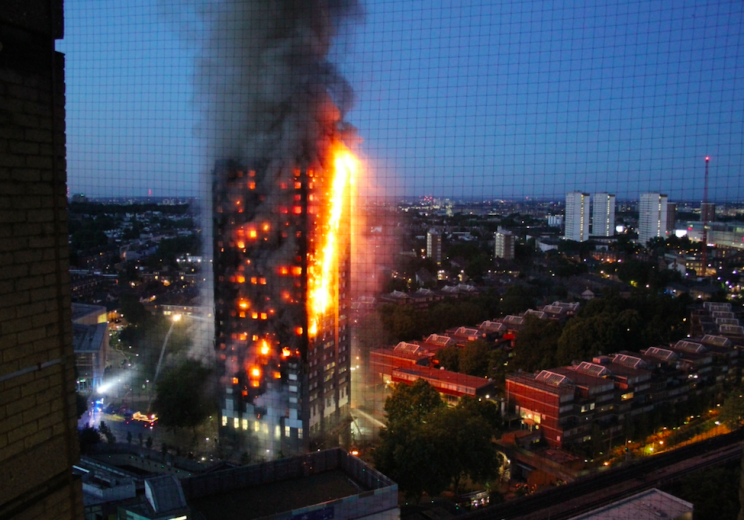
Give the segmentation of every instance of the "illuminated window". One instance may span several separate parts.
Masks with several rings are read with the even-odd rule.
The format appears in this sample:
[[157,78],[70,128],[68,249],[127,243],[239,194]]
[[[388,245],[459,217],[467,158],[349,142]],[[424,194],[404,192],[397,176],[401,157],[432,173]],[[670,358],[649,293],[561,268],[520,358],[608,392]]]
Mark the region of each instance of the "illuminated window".
[[285,437],[290,437],[291,429],[289,426],[285,426]]
[[227,416],[223,416],[222,419],[222,426],[227,426],[227,422],[228,420]]
[[234,427],[235,429],[239,429],[240,425],[240,421],[238,417],[234,418]]
[[242,428],[243,430],[247,430],[248,428],[248,420],[246,419],[242,419]]

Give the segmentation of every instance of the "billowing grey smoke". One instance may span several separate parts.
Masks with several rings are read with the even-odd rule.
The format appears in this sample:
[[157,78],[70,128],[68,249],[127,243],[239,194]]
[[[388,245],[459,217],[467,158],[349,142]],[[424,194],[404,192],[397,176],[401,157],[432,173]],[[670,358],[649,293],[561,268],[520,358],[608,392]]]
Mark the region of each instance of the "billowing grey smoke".
[[[331,129],[327,125],[340,123],[353,98],[350,87],[327,60],[333,38],[343,24],[361,16],[361,8],[357,0],[224,0],[205,4],[203,15],[209,33],[196,66],[195,97],[201,115],[198,133],[207,143],[210,162],[226,159],[258,163],[297,159],[298,154],[312,154],[314,143]],[[326,106],[326,96],[332,96],[333,106]]]

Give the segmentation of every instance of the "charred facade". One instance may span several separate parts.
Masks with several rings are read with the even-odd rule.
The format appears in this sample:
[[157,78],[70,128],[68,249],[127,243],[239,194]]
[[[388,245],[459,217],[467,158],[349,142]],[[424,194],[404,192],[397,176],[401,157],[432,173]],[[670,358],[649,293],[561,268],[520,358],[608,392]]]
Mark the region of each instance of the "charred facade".
[[[308,450],[312,441],[326,446],[336,441],[345,428],[350,400],[348,307],[348,282],[350,278],[350,187],[344,187],[342,212],[335,237],[336,245],[332,259],[325,257],[334,175],[333,167],[321,164],[314,167],[249,169],[236,162],[223,161],[216,165],[213,177],[213,262],[216,347],[221,370],[221,384],[224,388],[221,421],[223,433],[235,439],[240,450],[255,459],[294,455]],[[330,304],[318,312],[313,293],[320,269],[331,275],[326,280]]]

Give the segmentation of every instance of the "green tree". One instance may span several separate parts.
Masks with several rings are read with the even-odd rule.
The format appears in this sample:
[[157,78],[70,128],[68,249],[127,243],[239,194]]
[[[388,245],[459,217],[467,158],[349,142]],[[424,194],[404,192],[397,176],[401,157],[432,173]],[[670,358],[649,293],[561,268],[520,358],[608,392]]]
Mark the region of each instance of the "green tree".
[[522,285],[511,285],[505,292],[500,305],[501,311],[506,315],[516,315],[534,307],[537,294],[535,288]]
[[492,262],[491,262],[486,254],[479,254],[469,260],[464,270],[467,276],[475,280],[481,280],[484,274]]
[[447,456],[442,462],[446,468],[445,472],[450,475],[455,495],[460,493],[460,483],[463,478],[468,477],[474,482],[484,483],[497,475],[499,464],[495,449],[492,443],[493,430],[487,422],[479,415],[470,413],[465,407],[447,408],[433,415],[430,426],[434,431],[434,436],[443,438],[435,444],[443,446]]
[[442,471],[446,464],[446,452],[440,444],[434,430],[429,427],[426,422],[436,411],[441,410],[446,406],[435,389],[423,380],[418,380],[412,385],[397,385],[391,396],[387,398],[384,408],[387,415],[386,427],[380,430],[380,441],[374,453],[375,467],[395,480],[407,497],[413,498],[418,502],[423,494],[437,495],[445,489],[449,481],[448,474]]
[[439,365],[447,370],[455,372],[459,372],[460,368],[460,348],[456,346],[450,346],[439,350],[435,353],[434,359],[439,362]]
[[517,335],[515,342],[514,368],[530,372],[549,368],[555,366],[555,355],[557,348],[557,344],[562,332],[561,324],[552,320],[544,320],[532,315],[526,315],[522,328]]
[[459,372],[469,375],[479,377],[485,377],[489,376],[490,360],[489,356],[490,352],[490,347],[484,340],[477,340],[468,343],[460,352],[459,367]]
[[726,397],[723,404],[720,409],[719,418],[720,422],[724,423],[729,429],[733,430],[738,429],[744,416],[744,391],[739,388],[733,388]]
[[380,441],[374,453],[375,466],[398,483],[402,492],[418,501],[424,493],[435,497],[452,484],[458,492],[462,477],[468,477],[475,481],[484,482],[493,477],[498,469],[498,462],[491,440],[496,432],[495,426],[500,423],[493,406],[468,400],[454,408],[449,408],[443,403],[434,389],[422,379],[410,386],[398,385],[385,404],[387,415],[386,427],[380,430]]
[[421,423],[429,414],[446,406],[436,390],[428,383],[424,379],[420,379],[411,385],[398,384],[392,395],[387,398],[384,407],[387,417],[388,424],[394,425],[405,419],[414,421],[414,423]]
[[503,423],[498,403],[489,399],[463,397],[456,407],[463,409],[471,416],[480,416],[490,426],[494,437],[499,437],[499,431],[502,427]]
[[158,414],[160,424],[168,428],[190,428],[195,431],[196,426],[204,422],[210,415],[216,411],[216,402],[210,390],[211,370],[195,360],[186,360],[164,374],[156,385],[156,397],[152,404],[154,411]]
[[141,325],[152,320],[152,316],[140,301],[137,295],[129,293],[123,293],[120,297],[120,311],[129,324],[136,326]]
[[622,337],[619,333],[617,322],[610,314],[601,314],[587,318],[577,317],[568,322],[564,328],[558,341],[558,347],[556,355],[556,364],[565,365],[569,364],[574,360],[586,360],[598,354],[616,351],[622,342]]
[[79,440],[80,448],[83,453],[86,453],[91,450],[92,446],[100,443],[101,439],[98,431],[94,428],[86,425],[83,429],[79,430]]
[[451,480],[450,455],[443,438],[430,424],[416,422],[408,417],[394,423],[388,422],[388,427],[380,430],[380,441],[374,452],[375,467],[398,483],[400,489],[406,496],[419,502],[424,492],[434,497],[445,490]]

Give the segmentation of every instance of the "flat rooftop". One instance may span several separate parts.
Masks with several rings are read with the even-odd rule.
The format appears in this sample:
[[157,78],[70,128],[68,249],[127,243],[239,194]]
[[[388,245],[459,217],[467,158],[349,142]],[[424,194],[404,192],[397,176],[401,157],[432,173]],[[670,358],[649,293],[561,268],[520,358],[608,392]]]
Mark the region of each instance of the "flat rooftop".
[[610,504],[585,514],[573,517],[569,520],[642,520],[677,519],[681,518],[692,519],[693,505],[674,496],[654,488]]
[[73,323],[73,347],[76,354],[99,352],[103,344],[106,334],[108,334],[108,323],[100,323],[96,325],[84,325]]
[[76,303],[72,303],[72,321],[74,322],[82,318],[91,314],[97,314],[106,313],[106,306],[95,305]]
[[207,520],[251,520],[351,496],[356,495],[366,490],[356,483],[343,471],[339,469],[299,478],[255,486],[240,488],[230,492],[213,495],[197,499],[189,500],[189,505],[200,513]]

